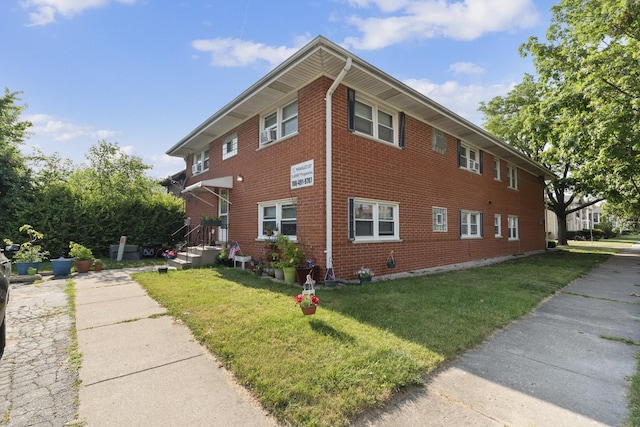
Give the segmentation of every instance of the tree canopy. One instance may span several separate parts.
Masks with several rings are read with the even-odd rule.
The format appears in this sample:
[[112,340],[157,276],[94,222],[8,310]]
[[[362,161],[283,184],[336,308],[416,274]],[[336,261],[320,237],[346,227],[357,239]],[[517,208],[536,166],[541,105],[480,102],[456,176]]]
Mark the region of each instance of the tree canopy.
[[25,107],[17,104],[22,100],[19,98],[20,92],[12,92],[6,87],[4,96],[0,97],[0,210],[3,214],[3,220],[0,224],[0,233],[5,235],[12,229],[17,228],[16,215],[17,210],[24,205],[30,189],[30,171],[26,164],[26,157],[20,152],[20,147],[28,134],[28,130],[32,125],[29,121],[20,120],[20,116]]
[[[640,91],[639,70],[640,3],[636,0],[563,0],[552,8],[552,19],[545,42],[533,37],[521,46],[521,55],[532,55],[537,76],[526,75],[521,83],[504,97],[497,97],[479,107],[485,114],[485,125],[487,129],[551,169],[558,176],[547,188],[550,208],[558,215],[561,243],[566,243],[566,214],[605,197],[611,203],[627,204],[631,211],[640,207],[638,200],[640,193],[640,157],[638,109]],[[569,206],[577,197],[591,195],[590,201],[570,210]]]

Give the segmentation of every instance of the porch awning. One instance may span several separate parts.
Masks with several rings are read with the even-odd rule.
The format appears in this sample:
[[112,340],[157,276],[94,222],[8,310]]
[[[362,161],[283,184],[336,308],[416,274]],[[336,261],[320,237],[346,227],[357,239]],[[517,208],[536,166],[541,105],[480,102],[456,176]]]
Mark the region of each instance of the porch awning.
[[182,194],[189,193],[201,193],[206,191],[211,192],[210,188],[233,188],[233,176],[225,176],[225,177],[203,180],[188,186],[184,188],[181,192]]

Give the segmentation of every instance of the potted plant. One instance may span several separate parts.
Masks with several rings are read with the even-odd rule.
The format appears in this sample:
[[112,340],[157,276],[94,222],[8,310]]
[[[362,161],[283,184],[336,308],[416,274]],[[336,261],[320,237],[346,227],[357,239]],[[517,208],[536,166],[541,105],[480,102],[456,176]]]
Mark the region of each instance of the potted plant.
[[[44,261],[48,256],[49,252],[44,250],[40,245],[34,244],[39,240],[41,240],[44,236],[43,234],[35,230],[31,225],[25,224],[19,228],[20,233],[24,233],[28,236],[29,240],[21,244],[18,251],[14,254],[13,259],[16,264],[17,271],[19,275],[28,275],[28,268],[35,268],[37,274],[40,262]],[[11,241],[7,239],[4,240],[6,245],[12,245]]]
[[74,260],[73,258],[69,258],[60,257],[60,258],[51,260],[53,272],[54,277],[65,277],[69,275],[73,264]]
[[364,282],[371,282],[374,275],[373,271],[368,268],[361,267],[355,274],[358,277],[360,285]]
[[72,241],[69,246],[70,248],[69,255],[75,259],[76,269],[78,273],[84,273],[88,272],[91,266],[93,258],[94,258],[91,250],[88,248],[78,243]]
[[263,263],[262,262],[258,262],[255,266],[254,271],[255,275],[259,277],[261,277],[263,274],[265,267]]
[[97,272],[102,271],[103,267],[103,263],[102,263],[101,259],[97,258],[96,257],[93,261],[94,272],[95,271]]
[[316,295],[312,294],[300,294],[295,297],[295,303],[300,306],[302,312],[306,315],[310,315],[315,314],[317,306],[319,305],[319,299]]
[[284,278],[286,282],[295,283],[296,281],[296,269],[305,261],[305,254],[303,249],[298,248],[294,242],[284,235],[280,234],[277,241],[277,247],[280,252],[280,257],[284,274]]
[[200,221],[200,225],[203,227],[208,226],[218,226],[222,225],[222,220],[218,217],[214,217],[213,215],[209,216],[205,215],[201,215]]

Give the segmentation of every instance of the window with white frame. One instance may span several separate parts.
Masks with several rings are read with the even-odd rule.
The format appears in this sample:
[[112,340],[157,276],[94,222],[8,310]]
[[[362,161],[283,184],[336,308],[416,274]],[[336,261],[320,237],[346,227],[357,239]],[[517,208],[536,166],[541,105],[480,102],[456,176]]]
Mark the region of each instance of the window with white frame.
[[479,150],[464,143],[460,143],[459,146],[458,158],[458,162],[460,167],[477,173],[481,173],[481,156]]
[[446,153],[446,136],[445,132],[435,128],[433,128],[432,135],[432,149],[437,152],[444,154]]
[[481,212],[461,210],[460,213],[460,230],[459,230],[461,238],[482,238],[482,227],[483,229],[482,218],[483,216]]
[[379,240],[395,240],[399,238],[399,220],[398,216],[399,208],[397,203],[380,201],[376,201],[353,199],[349,199],[349,238],[356,241]]
[[262,129],[260,135],[260,144],[263,145],[267,144],[273,141],[293,134],[298,131],[298,101],[296,100],[263,116],[262,121]]
[[196,175],[206,171],[209,169],[209,150],[207,150],[197,153],[193,155],[192,171],[192,175]]
[[501,217],[501,215],[497,213],[494,217],[494,233],[496,238],[502,237]]
[[258,226],[259,236],[266,236],[268,230],[277,230],[282,234],[292,239],[296,239],[297,231],[297,206],[295,200],[287,199],[287,200],[264,202],[258,204],[259,214],[259,222]]
[[494,159],[494,180],[500,181],[501,179],[500,160],[498,159]]
[[593,223],[596,224],[600,223],[600,214],[601,213],[595,212],[593,214]]
[[238,141],[237,132],[227,136],[224,140],[222,147],[222,159],[225,160],[237,154],[238,145]]
[[432,207],[433,227],[433,232],[447,232],[447,209],[440,207]]
[[518,183],[517,168],[511,165],[507,165],[507,184],[508,188],[514,189],[518,189]]
[[519,239],[518,221],[518,217],[516,216],[509,216],[508,219],[508,236],[509,240],[515,240]]
[[362,100],[355,100],[354,119],[355,131],[365,134],[390,143],[395,143],[395,126],[393,114],[375,105],[363,102]]

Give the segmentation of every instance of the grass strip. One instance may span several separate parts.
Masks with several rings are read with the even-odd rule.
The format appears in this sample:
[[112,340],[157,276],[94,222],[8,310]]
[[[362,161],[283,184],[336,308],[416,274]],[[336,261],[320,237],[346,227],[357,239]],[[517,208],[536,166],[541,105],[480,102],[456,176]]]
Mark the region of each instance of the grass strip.
[[329,426],[345,425],[370,408],[382,405],[399,389],[422,383],[425,375],[482,342],[489,335],[535,308],[541,301],[608,258],[615,251],[600,249],[596,254],[581,248],[581,252],[562,250],[510,261],[495,265],[444,274],[375,282],[362,286],[349,286],[336,290],[316,290],[321,302],[316,316],[303,316],[292,300],[301,288],[264,280],[240,269],[218,268],[175,271],[163,276],[154,272],[140,273],[133,276],[171,315],[184,321],[198,338],[281,422],[292,425]]

